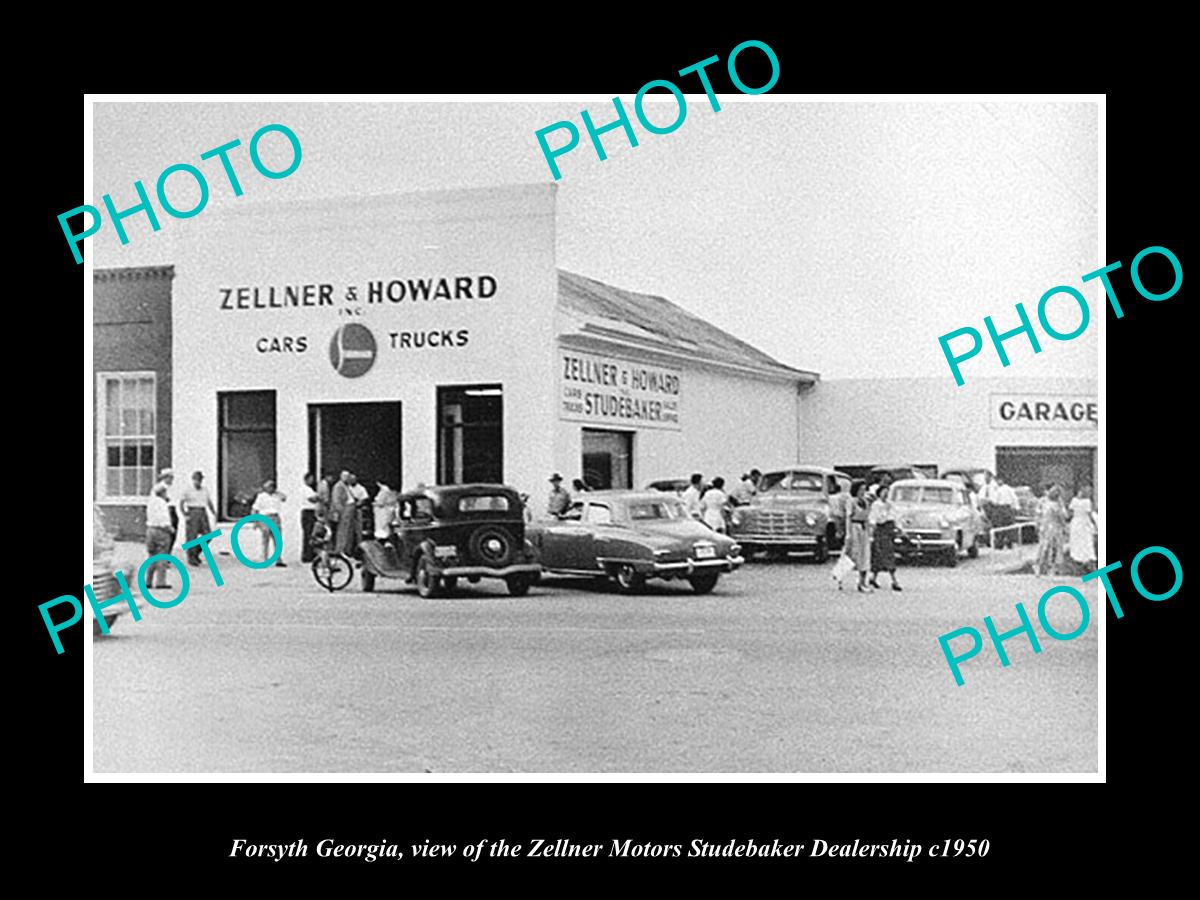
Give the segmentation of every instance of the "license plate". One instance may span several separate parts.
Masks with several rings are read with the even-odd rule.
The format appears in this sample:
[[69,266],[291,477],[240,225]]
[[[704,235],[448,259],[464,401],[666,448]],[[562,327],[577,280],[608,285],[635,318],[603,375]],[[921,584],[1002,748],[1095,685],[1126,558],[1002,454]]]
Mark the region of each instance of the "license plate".
[[700,545],[695,547],[696,553],[696,557],[699,559],[715,558],[715,550],[714,546]]
[[446,558],[453,557],[456,553],[456,547],[452,546],[435,546],[435,556],[438,558]]

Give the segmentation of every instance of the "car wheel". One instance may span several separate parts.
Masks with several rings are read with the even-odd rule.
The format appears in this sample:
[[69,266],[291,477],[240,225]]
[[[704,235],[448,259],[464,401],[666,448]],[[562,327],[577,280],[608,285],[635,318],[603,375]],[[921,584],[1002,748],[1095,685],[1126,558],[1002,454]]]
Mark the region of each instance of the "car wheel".
[[828,540],[824,537],[819,537],[814,553],[814,561],[818,564],[822,564],[826,562],[829,556],[829,551]]
[[618,566],[614,574],[614,578],[621,592],[628,594],[636,593],[642,590],[645,584],[645,576],[638,572],[631,563]]
[[714,589],[719,580],[720,572],[705,572],[692,575],[688,579],[693,589],[696,594],[708,594]]
[[376,578],[375,574],[365,567],[364,567],[361,574],[361,586],[363,592],[370,593],[374,591]]
[[415,571],[414,580],[419,594],[422,598],[429,599],[438,597],[441,592],[441,579],[433,573],[428,557],[423,555],[418,560]]
[[533,578],[525,574],[516,574],[506,577],[505,581],[510,595],[517,597],[525,596],[528,592],[533,582]]
[[482,526],[469,537],[468,548],[471,558],[493,568],[502,568],[511,564],[515,556],[516,548],[513,536],[505,529],[494,526]]

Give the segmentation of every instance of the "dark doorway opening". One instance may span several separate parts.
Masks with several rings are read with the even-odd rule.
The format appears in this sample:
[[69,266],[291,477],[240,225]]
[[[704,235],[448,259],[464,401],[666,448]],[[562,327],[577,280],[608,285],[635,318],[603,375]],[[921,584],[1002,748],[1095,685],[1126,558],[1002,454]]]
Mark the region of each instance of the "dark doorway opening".
[[222,519],[239,519],[248,514],[254,499],[266,479],[279,480],[276,470],[276,393],[269,391],[222,392],[218,394],[218,512]]
[[401,490],[401,402],[355,402],[357,403],[309,404],[309,469],[319,476],[331,472],[337,477],[343,469],[353,472],[372,498],[378,492],[378,482],[382,482],[397,490]]
[[582,433],[582,468],[584,482],[592,489],[627,489],[632,487],[633,481],[632,463],[633,459],[633,432],[583,428]]
[[438,484],[503,483],[503,392],[500,384],[439,387],[437,393],[438,416]]
[[1075,494],[1083,484],[1091,484],[1095,491],[1094,498],[1099,498],[1101,485],[1096,483],[1096,447],[1006,447],[996,447],[996,474],[1009,484],[1015,486],[1030,486],[1039,496],[1047,483],[1059,484],[1071,494]]

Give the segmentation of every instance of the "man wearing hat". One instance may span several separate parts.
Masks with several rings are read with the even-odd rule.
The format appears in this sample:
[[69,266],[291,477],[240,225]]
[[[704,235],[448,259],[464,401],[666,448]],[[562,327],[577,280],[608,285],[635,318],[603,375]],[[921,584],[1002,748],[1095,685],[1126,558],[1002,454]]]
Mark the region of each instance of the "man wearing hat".
[[549,496],[547,510],[550,515],[560,519],[570,507],[572,500],[571,494],[562,487],[562,477],[559,473],[555,473],[548,479],[552,486]]
[[169,526],[171,533],[171,546],[173,546],[179,527],[179,515],[170,495],[174,477],[173,469],[169,468],[160,469],[159,480],[152,489],[151,494],[152,499],[160,487],[164,489],[169,509]]
[[[153,488],[146,505],[146,545],[148,557],[169,553],[174,543],[175,532],[172,526],[172,511],[168,497],[168,483],[160,480]],[[149,569],[147,575],[147,588],[167,588],[165,572],[170,563],[156,562]]]

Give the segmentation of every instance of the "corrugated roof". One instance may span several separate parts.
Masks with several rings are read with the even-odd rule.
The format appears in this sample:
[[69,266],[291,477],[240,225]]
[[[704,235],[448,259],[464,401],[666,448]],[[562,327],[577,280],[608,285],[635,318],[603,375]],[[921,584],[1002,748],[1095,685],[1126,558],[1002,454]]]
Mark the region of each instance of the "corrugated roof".
[[788,366],[662,297],[625,290],[559,268],[558,305],[566,311],[631,324],[686,353],[715,361],[801,376],[812,376],[816,373],[798,370]]

